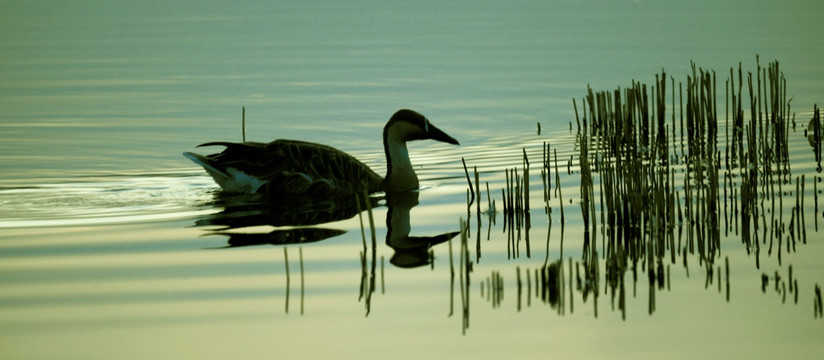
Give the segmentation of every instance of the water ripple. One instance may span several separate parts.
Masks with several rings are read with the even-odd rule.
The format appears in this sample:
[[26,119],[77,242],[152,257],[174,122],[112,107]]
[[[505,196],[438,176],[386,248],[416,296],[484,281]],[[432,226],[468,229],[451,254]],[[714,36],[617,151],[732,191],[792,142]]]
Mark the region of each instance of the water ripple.
[[90,179],[82,181],[55,183],[24,187],[0,189],[0,228],[47,226],[64,226],[165,220],[190,217],[214,210],[201,208],[211,198],[212,188],[212,180],[206,176],[156,176],[152,175]]

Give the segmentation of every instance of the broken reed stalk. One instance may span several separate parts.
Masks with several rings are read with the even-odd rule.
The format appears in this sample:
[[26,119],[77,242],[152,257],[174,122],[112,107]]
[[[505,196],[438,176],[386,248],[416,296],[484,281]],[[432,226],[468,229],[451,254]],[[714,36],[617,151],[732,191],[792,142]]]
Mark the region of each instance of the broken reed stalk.
[[[796,234],[801,241],[801,218],[803,218],[802,213],[801,201],[802,195],[800,184],[800,177],[796,177],[796,192],[795,216],[794,218],[795,222],[795,230],[794,234]],[[795,253],[795,236],[793,236],[793,250]]]
[[304,265],[302,251],[302,247],[299,247],[299,255],[300,271],[301,275],[300,280],[301,284],[300,297],[301,300],[300,305],[300,312],[302,316],[304,313],[304,303],[305,287],[305,283],[304,278],[305,280],[304,271]]
[[541,172],[541,176],[543,188],[543,198],[545,203],[544,208],[545,214],[549,215],[550,212],[548,184],[549,177],[548,170],[549,167],[547,154],[548,150],[548,146],[545,141],[542,146],[542,152],[543,160]]
[[[363,215],[362,214],[363,210],[361,206],[361,202],[362,200],[360,195],[355,195],[355,201],[356,207],[358,214],[361,232],[363,245],[363,251],[365,255],[365,253],[367,249],[366,241],[365,230],[363,219]],[[368,202],[368,199],[364,199],[367,200]]]
[[524,167],[523,174],[522,198],[523,198],[522,224],[524,229],[524,235],[527,259],[531,257],[531,252],[529,231],[531,226],[530,207],[529,195],[530,191],[530,186],[529,182],[530,174],[529,172],[530,164],[525,148],[523,150],[523,163]]
[[560,184],[560,178],[558,168],[557,149],[553,149],[554,153],[555,163],[556,187],[556,189],[559,200],[561,216],[561,220],[562,228],[565,223],[563,200]]
[[552,179],[551,168],[550,164],[551,158],[550,160],[551,155],[550,151],[551,143],[549,142],[544,143],[545,147],[544,168],[546,169],[547,175],[547,188],[550,189],[552,188]]
[[467,224],[463,219],[459,219],[459,223],[461,230],[461,256],[459,269],[460,273],[460,278],[462,301],[462,330],[464,335],[469,326],[469,294],[470,278],[469,273],[471,270],[471,263],[469,260],[469,252],[467,242],[468,239],[466,230],[467,228]]
[[526,277],[527,291],[526,290],[527,307],[531,306],[532,290],[531,272],[527,269],[525,271]]
[[730,298],[730,283],[729,276],[730,272],[729,267],[729,258],[727,255],[725,258],[725,273],[726,293],[726,301],[729,302]]
[[366,257],[367,255],[366,250],[360,252],[361,268],[361,279],[359,287],[359,296],[358,300],[361,301],[364,297],[367,292],[367,276],[368,278],[367,272]]
[[819,218],[818,193],[817,184],[821,178],[822,177],[816,176],[815,175],[813,182],[814,188],[813,193],[814,191],[814,227],[816,232],[818,232],[818,216]]
[[517,311],[519,312],[521,311],[522,299],[522,283],[521,270],[520,266],[516,266],[516,274],[517,296]]
[[290,281],[290,277],[288,257],[287,247],[283,247],[284,256],[285,272],[286,278],[285,311],[287,314],[289,310]]
[[817,169],[820,173],[822,169],[821,160],[822,162],[822,136],[823,138],[822,127],[820,116],[820,110],[816,103],[814,105],[813,117],[809,123],[806,130],[806,135],[809,142],[813,149],[815,157],[815,161],[817,162]]
[[466,164],[465,160],[462,156],[462,163],[464,168],[467,181],[471,195],[471,200],[469,201],[468,208],[474,202],[475,196],[475,192],[471,181],[470,178]]
[[482,226],[481,221],[481,211],[480,204],[482,200],[481,197],[481,193],[479,181],[479,174],[476,166],[473,167],[474,173],[475,183],[475,187],[478,191],[476,205],[476,220],[477,225],[476,238],[476,262],[480,262],[481,252],[481,244],[480,235]]
[[801,219],[801,233],[803,245],[807,243],[806,239],[806,235],[805,210],[804,212],[805,206],[804,202],[805,196],[805,187],[806,183],[804,173],[801,176],[801,192],[800,196],[801,198],[801,202],[799,210],[799,215]]
[[466,241],[466,224],[462,217],[459,221],[459,227],[461,230],[460,238],[461,236],[461,241],[459,253],[459,281],[461,290],[462,316],[462,330],[465,335],[466,329],[465,314],[462,313],[465,311],[465,305],[468,298],[467,290],[464,283],[465,260],[464,255],[464,245]]
[[[576,121],[579,125],[579,129],[578,134],[580,134],[581,133],[580,128],[580,122],[578,113],[577,104],[575,98],[572,98],[572,99],[574,110]],[[584,107],[583,105],[584,114],[584,118],[586,118],[586,106],[587,102],[585,100],[584,103]],[[585,124],[584,134],[585,133],[587,133],[586,126]],[[586,124],[586,119],[584,123]]]
[[368,215],[373,250],[376,246],[376,229],[375,229],[373,213],[370,201],[369,200],[369,196],[368,192],[364,186],[363,197],[364,201],[366,205],[366,208]]
[[474,172],[475,186],[474,188],[478,190],[477,193],[477,199],[476,210],[478,218],[478,224],[480,227],[480,214],[481,212],[480,207],[481,197],[481,193],[479,181],[479,174],[476,166],[473,167]]
[[524,165],[523,176],[523,196],[522,194],[523,200],[523,208],[525,212],[529,212],[530,208],[529,203],[529,169],[530,165],[527,154],[525,148],[523,148],[523,161]]
[[511,211],[512,207],[511,201],[509,197],[510,191],[510,181],[509,170],[507,167],[505,170],[505,188],[502,189],[502,193],[504,205],[503,214],[504,212],[504,220],[506,224],[508,216]]
[[246,130],[245,111],[245,107],[246,106],[242,107],[242,140],[245,144],[246,140]]
[[452,237],[450,237],[448,241],[449,256],[450,272],[450,308],[449,312],[448,317],[452,316],[454,312],[454,292],[455,276],[455,272],[453,256],[453,252]]
[[494,207],[494,200],[492,200],[489,188],[489,181],[485,182],[487,195],[488,205],[488,210],[490,214],[490,215],[494,215],[495,210]]

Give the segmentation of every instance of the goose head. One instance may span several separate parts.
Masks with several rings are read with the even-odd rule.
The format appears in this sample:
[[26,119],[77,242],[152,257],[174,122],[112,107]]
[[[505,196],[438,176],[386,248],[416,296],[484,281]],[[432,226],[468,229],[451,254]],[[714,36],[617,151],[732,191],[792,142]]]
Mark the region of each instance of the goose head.
[[406,145],[408,141],[429,139],[459,145],[458,141],[433,125],[426,117],[412,110],[406,109],[401,109],[392,116],[384,128],[383,139],[387,162],[387,174],[384,180],[386,192],[393,192],[406,191],[418,189],[419,183],[410,161]]
[[405,109],[401,109],[394,114],[384,128],[384,141],[385,145],[389,142],[403,143],[409,141],[431,139],[456,145],[460,145],[458,141],[445,133],[430,123],[428,119],[422,115],[412,110]]

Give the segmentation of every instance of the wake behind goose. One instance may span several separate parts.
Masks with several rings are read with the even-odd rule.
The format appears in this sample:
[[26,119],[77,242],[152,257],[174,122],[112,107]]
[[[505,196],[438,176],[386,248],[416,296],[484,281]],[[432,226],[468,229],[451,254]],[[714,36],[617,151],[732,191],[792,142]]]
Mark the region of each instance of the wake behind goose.
[[369,192],[397,192],[413,190],[419,188],[419,182],[411,163],[406,145],[408,141],[428,139],[459,145],[458,141],[430,123],[426,117],[412,110],[400,109],[390,119],[383,129],[383,141],[387,164],[387,174],[383,178],[366,165],[347,153],[326,145],[295,140],[276,140],[269,143],[247,142],[240,143],[226,142],[208,142],[198,146],[226,146],[222,152],[205,156],[185,151],[183,155],[204,168],[225,191],[235,193],[304,194],[354,194],[365,190]]

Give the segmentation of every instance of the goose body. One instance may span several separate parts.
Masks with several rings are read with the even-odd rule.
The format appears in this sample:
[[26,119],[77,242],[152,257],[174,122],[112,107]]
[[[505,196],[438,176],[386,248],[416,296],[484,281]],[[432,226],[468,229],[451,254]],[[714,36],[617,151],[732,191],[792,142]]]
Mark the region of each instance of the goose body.
[[406,141],[431,139],[458,145],[458,141],[432,125],[424,116],[411,110],[403,109],[394,114],[384,128],[383,135],[384,150],[387,160],[387,173],[385,177],[381,177],[366,165],[347,153],[326,145],[296,140],[276,140],[269,143],[247,142],[240,143],[226,142],[208,142],[198,146],[226,146],[222,152],[206,156],[188,152],[182,154],[204,168],[225,191],[235,193],[304,194],[326,195],[359,193],[365,190],[370,193],[382,191],[387,192],[407,191],[417,189],[419,184],[408,154]]

